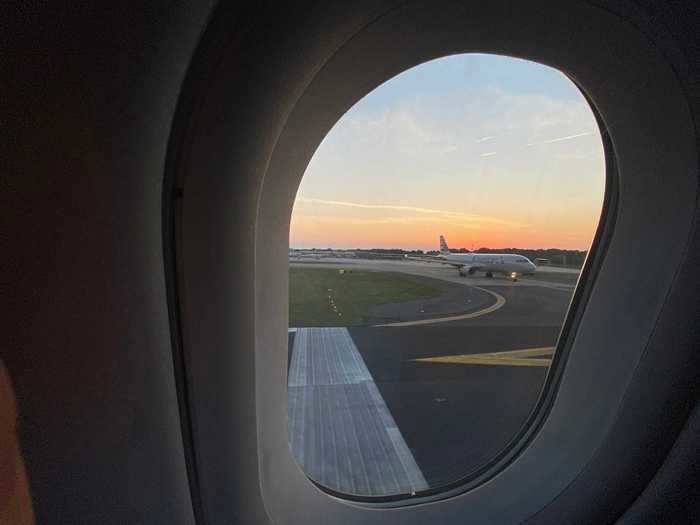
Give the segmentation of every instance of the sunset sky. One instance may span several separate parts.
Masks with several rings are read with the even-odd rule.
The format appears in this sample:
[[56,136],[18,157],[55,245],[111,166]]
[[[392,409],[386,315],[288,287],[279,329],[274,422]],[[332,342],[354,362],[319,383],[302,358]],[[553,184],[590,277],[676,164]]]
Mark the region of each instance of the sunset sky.
[[412,68],[385,83],[360,101],[339,120],[320,145],[306,171],[296,199],[290,233],[291,248],[376,248],[437,249],[438,236],[443,233],[452,248],[507,247],[588,249],[600,214],[604,188],[604,156],[600,136],[590,107],[571,81],[554,69],[518,59],[489,55],[470,54],[443,58]]

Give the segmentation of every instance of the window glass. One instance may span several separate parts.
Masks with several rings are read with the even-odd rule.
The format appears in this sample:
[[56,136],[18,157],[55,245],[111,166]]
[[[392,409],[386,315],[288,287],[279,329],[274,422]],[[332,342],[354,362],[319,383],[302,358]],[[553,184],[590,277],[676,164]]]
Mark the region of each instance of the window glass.
[[334,492],[362,498],[411,496],[459,482],[483,467],[507,447],[525,425],[541,393],[576,283],[599,221],[605,188],[604,150],[593,112],[574,84],[558,70],[527,61],[494,55],[462,54],[431,61],[396,76],[359,101],[332,127],[309,164],[296,198],[290,229],[289,278],[288,438],[293,456],[311,479]]

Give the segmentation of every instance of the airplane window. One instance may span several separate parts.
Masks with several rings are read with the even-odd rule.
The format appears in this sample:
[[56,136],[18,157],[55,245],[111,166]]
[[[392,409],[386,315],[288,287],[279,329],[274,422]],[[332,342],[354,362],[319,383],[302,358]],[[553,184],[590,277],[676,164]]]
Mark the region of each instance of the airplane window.
[[288,438],[292,454],[310,479],[332,492],[352,498],[401,498],[433,492],[466,480],[503,452],[526,424],[540,396],[579,275],[599,222],[605,187],[605,162],[601,136],[592,110],[576,86],[560,71],[529,61],[494,55],[462,54],[431,61],[395,76],[362,99],[335,124],[310,161],[296,198],[290,229],[289,280]]

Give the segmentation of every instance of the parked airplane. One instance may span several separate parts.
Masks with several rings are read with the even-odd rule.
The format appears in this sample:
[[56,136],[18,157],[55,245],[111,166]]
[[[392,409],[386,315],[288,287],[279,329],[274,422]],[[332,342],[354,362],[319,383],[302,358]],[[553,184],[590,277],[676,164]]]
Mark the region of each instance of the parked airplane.
[[510,277],[513,281],[517,281],[518,276],[525,274],[535,274],[536,266],[526,257],[516,254],[466,253],[451,253],[443,235],[440,235],[440,255],[435,257],[441,262],[457,267],[460,276],[465,277],[469,275],[474,275],[477,271],[484,272],[486,277],[492,278],[494,273],[499,273]]

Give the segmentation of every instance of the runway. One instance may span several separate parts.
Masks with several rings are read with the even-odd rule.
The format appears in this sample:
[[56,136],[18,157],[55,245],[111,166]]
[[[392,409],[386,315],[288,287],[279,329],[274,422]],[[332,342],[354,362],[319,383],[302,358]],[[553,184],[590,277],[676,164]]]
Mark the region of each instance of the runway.
[[[524,425],[539,396],[574,287],[545,281],[514,283],[504,279],[460,278],[452,268],[402,261],[359,261],[352,265],[359,270],[400,271],[447,283],[450,292],[430,303],[430,312],[421,311],[421,305],[394,305],[395,315],[401,316],[402,322],[395,326],[352,327],[332,337],[348,337],[367,371],[369,381],[377,392],[404,444],[399,447],[415,469],[430,488],[453,482],[480,468],[504,449]],[[407,473],[399,484],[391,485],[380,477],[368,484],[351,486],[347,476],[334,477],[344,469],[339,463],[345,458],[373,454],[363,459],[367,464],[378,461],[391,465],[391,448],[386,458],[376,458],[377,444],[346,450],[336,444],[335,459],[326,458],[326,474],[318,474],[314,467],[307,467],[308,457],[294,454],[310,476],[333,490],[362,496],[392,495],[412,490]],[[356,410],[364,410],[365,419],[357,419],[358,425],[369,429],[369,419],[375,418],[371,428],[390,428],[380,410],[365,398],[358,397],[336,405],[346,415]],[[303,422],[308,428],[343,428],[347,436],[352,428],[331,422],[330,411]],[[300,423],[294,386],[290,383],[290,430]],[[305,346],[307,355],[321,355],[332,344],[322,341],[316,328],[316,343]],[[290,382],[294,373],[297,332],[290,335]],[[382,319],[393,314],[390,305],[383,308]],[[306,400],[307,405],[329,400],[318,397]],[[338,262],[318,262],[322,267],[338,267]],[[328,396],[317,389],[315,396]],[[454,309],[460,305],[464,310],[461,314]],[[349,262],[341,262],[341,267],[348,268]],[[425,323],[410,323],[417,320],[429,321]],[[441,317],[447,321],[431,322]]]

